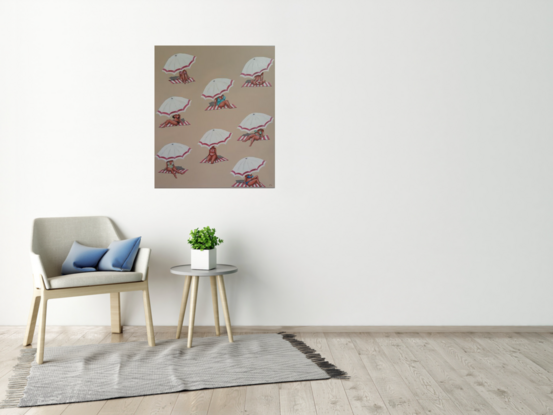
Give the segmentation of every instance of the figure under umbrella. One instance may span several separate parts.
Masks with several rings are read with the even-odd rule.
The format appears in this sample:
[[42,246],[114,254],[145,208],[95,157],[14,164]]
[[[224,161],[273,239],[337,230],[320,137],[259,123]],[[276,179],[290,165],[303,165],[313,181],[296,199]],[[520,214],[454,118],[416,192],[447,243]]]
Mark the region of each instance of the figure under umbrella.
[[168,120],[159,125],[159,128],[173,127],[178,126],[183,126],[190,125],[190,123],[186,121],[181,117],[180,113],[185,111],[187,109],[191,102],[189,99],[180,97],[170,97],[161,105],[157,112],[160,115],[165,116],[169,118]]
[[247,132],[238,137],[238,141],[246,142],[250,140],[250,148],[255,141],[265,141],[270,139],[268,135],[265,135],[265,130],[267,125],[273,121],[273,117],[265,114],[259,113],[253,113],[245,117],[238,127],[240,129]]
[[259,176],[252,174],[259,171],[265,164],[265,160],[259,158],[253,157],[245,157],[236,164],[231,172],[235,176],[239,176],[244,178],[242,179],[238,179],[232,187],[266,187],[260,181]]
[[264,72],[268,71],[272,65],[274,61],[273,59],[264,57],[254,57],[247,62],[242,71],[241,76],[245,78],[253,78],[245,82],[242,87],[270,87],[272,86],[269,82],[264,80]]
[[186,169],[181,166],[175,166],[175,160],[179,159],[183,159],[191,150],[188,146],[178,143],[171,143],[164,146],[156,155],[157,158],[166,162],[166,167],[158,172],[160,173],[173,174],[174,177],[177,178],[177,174],[184,175],[188,169]]
[[227,108],[230,109],[236,108],[236,105],[230,103],[224,94],[228,92],[233,85],[233,80],[225,78],[217,78],[210,81],[205,88],[202,97],[207,100],[212,100],[209,105],[206,109],[206,111],[218,110]]
[[216,146],[224,144],[232,137],[232,133],[221,129],[213,129],[206,132],[198,144],[204,147],[209,148],[208,156],[199,163],[208,163],[212,164],[221,162],[228,161],[228,159],[224,157],[217,154]]
[[180,83],[185,84],[195,82],[193,78],[189,76],[186,69],[190,67],[194,63],[196,58],[195,56],[182,53],[178,53],[170,57],[167,61],[163,69],[164,72],[176,75],[169,78],[169,82],[176,84]]

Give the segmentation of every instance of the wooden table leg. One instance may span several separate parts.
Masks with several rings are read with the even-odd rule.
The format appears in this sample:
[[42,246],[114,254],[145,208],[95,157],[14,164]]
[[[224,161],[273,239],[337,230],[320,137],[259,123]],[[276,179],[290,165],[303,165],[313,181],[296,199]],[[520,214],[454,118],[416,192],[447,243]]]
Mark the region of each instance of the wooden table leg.
[[218,275],[217,280],[219,287],[223,309],[226,325],[229,342],[233,343],[233,338],[231,324],[230,316],[228,308],[228,304],[227,301],[223,275]]
[[213,306],[215,324],[215,328],[216,334],[218,337],[220,334],[219,316],[218,305],[217,290],[216,281],[216,277],[214,276],[210,276],[211,289]]
[[189,292],[191,280],[192,276],[186,276],[185,281],[182,300],[181,301],[181,305],[176,335],[176,339],[179,339],[181,335],[182,327],[184,319],[185,311],[187,303]]
[[190,348],[192,347],[193,334],[195,318],[196,306],[197,300],[197,296],[199,280],[199,276],[192,276],[192,291],[191,295],[190,314],[189,322],[188,337],[187,347]]

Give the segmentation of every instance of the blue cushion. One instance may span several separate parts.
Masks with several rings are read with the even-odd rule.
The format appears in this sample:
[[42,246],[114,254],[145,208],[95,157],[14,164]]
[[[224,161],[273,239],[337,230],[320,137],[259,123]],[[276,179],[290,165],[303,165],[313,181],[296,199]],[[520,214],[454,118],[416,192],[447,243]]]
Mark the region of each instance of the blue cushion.
[[75,241],[74,242],[67,257],[62,266],[62,275],[72,274],[76,273],[96,271],[96,267],[101,258],[109,250],[104,248],[94,248],[82,245]]
[[141,237],[119,241],[115,241],[110,244],[108,248],[108,252],[103,256],[98,265],[98,271],[129,271],[131,270],[139,248]]

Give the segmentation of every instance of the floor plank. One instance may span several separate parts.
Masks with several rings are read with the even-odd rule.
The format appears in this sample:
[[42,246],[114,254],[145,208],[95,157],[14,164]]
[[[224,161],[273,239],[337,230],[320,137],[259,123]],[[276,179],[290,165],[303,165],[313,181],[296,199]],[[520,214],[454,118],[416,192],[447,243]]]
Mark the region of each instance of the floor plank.
[[173,409],[172,414],[175,415],[185,414],[190,415],[207,415],[213,394],[213,390],[201,390],[197,391],[193,391],[183,392],[179,394]]
[[106,327],[93,327],[87,330],[86,330],[84,334],[71,344],[72,346],[76,346],[94,344],[98,344],[101,342],[111,334],[111,330]]
[[[551,385],[553,385],[553,377],[532,362],[517,353],[509,354],[504,351],[493,342],[482,339],[479,343],[482,348],[482,352],[471,354],[471,356],[487,367],[483,369],[492,373],[503,381],[508,386],[511,393],[515,393],[536,413],[545,414],[549,414],[553,413],[553,391]],[[455,336],[451,339],[459,344],[460,338],[468,337],[466,336]],[[545,381],[550,386],[545,386],[542,379],[540,384],[540,376],[545,375]],[[526,376],[532,373],[537,373],[538,376]],[[483,353],[486,349],[488,353]],[[476,342],[474,338],[470,338]]]
[[324,358],[331,363],[336,364],[336,360],[335,360],[328,344],[324,333],[302,333],[297,335],[297,339],[303,341],[309,346],[317,351]]
[[443,400],[419,400],[420,405],[422,406],[425,414],[440,415],[442,414],[447,415],[464,415],[461,411],[452,400],[445,399]]
[[531,360],[519,353],[508,348],[504,348],[487,333],[471,333],[471,337],[476,341],[486,347],[490,352],[499,357],[505,362],[506,367],[511,369],[512,372],[525,379],[532,384],[534,388],[543,392],[553,399],[553,374],[551,374]]
[[[311,382],[311,384],[316,410],[318,415],[331,415],[353,414],[350,404],[341,380],[335,379],[331,379],[326,381],[317,381]],[[333,355],[327,341],[324,333],[303,333],[297,337],[314,349],[330,362],[336,365],[336,360]]]
[[92,402],[86,402],[74,404],[70,404],[62,413],[62,415],[98,415],[98,414],[106,403],[106,401],[96,401]]
[[247,414],[251,414],[276,415],[280,414],[280,392],[278,384],[265,384],[263,385],[258,385],[248,386],[246,392],[245,410]]
[[230,387],[232,388],[214,389],[210,406],[208,411],[208,415],[244,415],[245,407],[246,393],[247,387]]
[[423,400],[439,402],[449,399],[447,395],[405,345],[394,333],[381,333],[373,335],[396,370],[398,372],[417,400]]
[[315,381],[311,382],[317,415],[352,415],[353,413],[341,381],[337,379],[329,379],[331,380]]
[[137,415],[168,415],[172,412],[178,398],[178,394],[173,393],[169,394],[162,394],[146,396],[142,399],[135,413]]
[[280,415],[317,415],[314,401],[312,388],[310,382],[292,382],[288,383],[280,384]]
[[448,362],[427,340],[423,338],[417,333],[398,333],[397,335],[410,350],[417,360],[421,362],[425,369],[434,379],[442,389],[461,411],[464,414],[480,415],[484,414],[489,415],[500,415],[490,404],[487,400],[482,397]]
[[0,415],[22,415],[27,413],[30,409],[31,408],[8,408],[6,409],[0,409]]
[[446,335],[439,333],[426,334],[426,337],[435,348],[457,371],[462,374],[469,384],[495,408],[500,414],[510,414],[514,415],[531,414],[535,412],[523,401],[521,396],[511,393],[509,385],[493,373],[482,366],[482,363],[475,359],[474,356],[465,352]]
[[60,415],[67,409],[69,405],[64,404],[66,405],[57,405],[43,406],[30,408],[28,412],[24,413],[27,415]]
[[395,368],[378,342],[374,334],[367,333],[356,333],[351,336],[355,345],[360,347],[358,350],[361,354],[361,358],[366,368],[370,373],[373,380],[390,414],[423,414],[424,410],[415,397],[401,376]]
[[384,415],[389,413],[383,400],[375,385],[372,381],[370,382],[361,382],[343,381],[342,383],[349,401],[352,411],[356,415]]
[[551,344],[553,344],[553,333],[539,333],[541,337],[545,339]]
[[138,409],[143,397],[137,397],[135,398],[127,398],[108,400],[102,408],[98,415],[105,415],[134,414]]
[[351,409],[354,414],[388,414],[386,406],[359,354],[351,338],[350,333],[325,333],[325,337],[327,341],[335,363],[340,369],[346,371],[351,378],[348,380],[343,380],[342,384],[350,405]]
[[342,370],[346,371],[350,377],[350,381],[355,382],[362,382],[371,383],[373,381],[362,361],[360,356],[355,347],[350,337],[349,333],[325,333],[324,336],[334,359],[334,363]]
[[533,342],[528,338],[515,333],[489,333],[491,339],[493,339],[504,348],[521,354],[533,362],[547,371],[553,374],[553,354],[548,348],[544,348],[540,345]]

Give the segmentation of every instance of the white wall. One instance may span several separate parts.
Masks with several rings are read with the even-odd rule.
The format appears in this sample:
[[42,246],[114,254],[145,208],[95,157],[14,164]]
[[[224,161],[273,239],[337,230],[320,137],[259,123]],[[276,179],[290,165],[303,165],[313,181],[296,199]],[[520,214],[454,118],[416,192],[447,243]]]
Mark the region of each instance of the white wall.
[[[553,256],[553,116],[553,3],[546,1],[234,1],[198,1],[182,2],[108,1],[70,2],[0,2],[0,252],[0,324],[25,324],[30,303],[31,278],[28,257],[31,220],[35,217],[101,215],[112,216],[128,237],[142,235],[143,246],[152,247],[151,290],[155,325],[176,325],[183,280],[168,273],[169,266],[189,262],[187,234],[191,228],[212,225],[226,241],[219,251],[220,261],[237,264],[242,272],[226,280],[234,325],[553,325]],[[276,44],[277,140],[277,189],[261,191],[153,189],[154,45]],[[51,301],[48,324],[109,324],[108,295]],[[123,293],[124,324],[144,325],[140,293]],[[201,282],[197,325],[213,324],[208,282]]]

